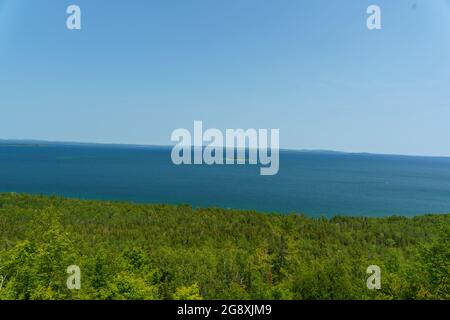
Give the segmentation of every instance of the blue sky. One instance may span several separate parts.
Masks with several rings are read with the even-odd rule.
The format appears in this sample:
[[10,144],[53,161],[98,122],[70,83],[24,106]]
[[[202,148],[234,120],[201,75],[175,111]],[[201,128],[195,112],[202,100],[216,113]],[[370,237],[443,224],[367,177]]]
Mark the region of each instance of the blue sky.
[[[280,128],[280,147],[298,149],[330,149],[343,151],[435,155],[450,155],[450,0],[400,0],[394,1],[366,0],[163,0],[70,0],[0,0],[0,138],[26,138],[65,141],[152,144],[170,144],[170,133],[177,128],[192,128],[194,120],[202,120],[206,128]],[[80,5],[82,12],[82,31],[66,30],[66,7],[71,4]],[[382,30],[370,31],[366,28],[366,7],[377,3],[382,9]]]

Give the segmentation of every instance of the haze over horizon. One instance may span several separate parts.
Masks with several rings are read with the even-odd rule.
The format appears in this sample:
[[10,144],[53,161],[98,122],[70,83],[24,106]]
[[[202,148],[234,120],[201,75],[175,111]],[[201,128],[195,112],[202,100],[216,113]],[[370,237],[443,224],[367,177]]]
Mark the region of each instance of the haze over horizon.
[[[137,147],[172,148],[175,143],[169,144],[139,144],[131,143],[97,142],[75,141],[42,140],[32,139],[8,139],[0,138],[0,144],[16,143],[19,144],[28,144],[32,143],[41,144],[50,144],[73,145],[84,145],[107,146],[124,146]],[[450,156],[442,155],[409,154],[378,153],[363,151],[358,152],[341,150],[323,149],[309,149],[301,148],[297,149],[289,148],[285,148],[281,147],[279,151],[306,152],[316,153],[355,154],[382,155],[391,156],[426,157],[436,157],[449,158]],[[206,144],[202,145],[206,147]]]

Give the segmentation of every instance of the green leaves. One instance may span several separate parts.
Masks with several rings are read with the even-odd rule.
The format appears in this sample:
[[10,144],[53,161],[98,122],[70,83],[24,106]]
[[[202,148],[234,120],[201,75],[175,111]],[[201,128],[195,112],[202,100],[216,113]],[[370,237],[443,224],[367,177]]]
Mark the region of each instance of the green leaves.
[[202,300],[203,298],[201,297],[199,288],[197,284],[195,283],[194,285],[177,288],[173,296],[174,301],[175,300]]
[[[281,215],[209,208],[195,209],[185,205],[137,205],[128,203],[70,200],[61,198],[12,194],[0,194],[0,299],[449,299],[450,287],[450,215],[432,215],[412,218],[394,217],[376,219],[359,217],[335,217],[331,219],[314,219],[299,215]],[[366,286],[366,268],[373,264],[381,267],[381,290],[369,291]],[[81,271],[81,290],[68,290],[66,286],[67,275],[66,270],[69,265],[78,265]]]

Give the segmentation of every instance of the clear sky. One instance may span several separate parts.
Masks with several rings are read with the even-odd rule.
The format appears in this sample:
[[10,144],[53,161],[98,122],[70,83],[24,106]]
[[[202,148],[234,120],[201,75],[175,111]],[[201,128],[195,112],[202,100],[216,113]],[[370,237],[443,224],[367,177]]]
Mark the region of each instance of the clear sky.
[[[343,151],[435,155],[450,155],[450,0],[444,0],[183,0],[0,0],[0,138],[25,138],[64,141],[152,144],[169,144],[172,131],[177,128],[192,128],[194,120],[202,120],[206,128],[280,128],[280,147],[298,149],[330,149]],[[82,12],[82,31],[66,30],[66,7],[71,4],[80,5]],[[369,4],[378,4],[382,10],[382,30],[369,31],[366,26],[366,10]]]

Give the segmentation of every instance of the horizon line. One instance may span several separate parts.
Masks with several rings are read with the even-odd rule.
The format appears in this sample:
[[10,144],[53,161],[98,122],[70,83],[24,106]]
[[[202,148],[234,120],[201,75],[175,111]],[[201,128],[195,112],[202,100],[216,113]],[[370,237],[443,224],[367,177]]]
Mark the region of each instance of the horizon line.
[[[10,139],[0,138],[0,144],[4,144],[6,142],[12,142],[20,144],[30,143],[51,144],[81,145],[104,146],[129,147],[152,148],[172,148],[174,145],[164,144],[149,144],[127,143],[88,142],[74,141],[47,140],[45,139]],[[383,153],[359,151],[361,152],[353,151],[345,151],[329,149],[306,149],[284,148],[279,147],[278,150],[285,152],[322,153],[344,154],[363,155],[386,156],[413,157],[442,158],[450,158],[450,155],[434,155],[412,154]],[[201,147],[199,146],[191,145],[190,147]],[[227,146],[218,146],[223,148]],[[200,146],[205,148],[205,145]],[[246,147],[245,149],[250,149]]]

